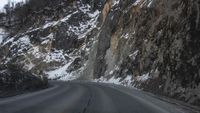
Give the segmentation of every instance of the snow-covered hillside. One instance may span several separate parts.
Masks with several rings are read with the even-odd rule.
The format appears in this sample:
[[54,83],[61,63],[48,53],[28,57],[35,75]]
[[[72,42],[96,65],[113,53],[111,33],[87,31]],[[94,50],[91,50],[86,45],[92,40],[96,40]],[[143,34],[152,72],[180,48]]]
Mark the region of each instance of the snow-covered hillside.
[[[88,39],[88,34],[92,33],[93,30],[96,29],[98,23],[97,20],[99,17],[100,11],[98,10],[92,11],[90,4],[83,4],[79,1],[76,1],[75,5],[69,9],[69,14],[57,20],[49,21],[46,22],[42,25],[32,26],[23,32],[18,33],[12,37],[8,37],[3,41],[1,37],[2,46],[0,50],[4,50],[6,49],[10,51],[2,51],[5,54],[2,60],[1,64],[4,65],[12,63],[16,64],[25,70],[30,71],[38,75],[44,75],[52,79],[59,79],[70,80],[78,78],[78,73],[82,70],[81,66],[75,66],[78,65],[84,65],[78,62],[85,62],[84,56],[85,58],[89,53],[90,48],[89,47],[94,39]],[[72,69],[74,68],[81,68],[79,69]]]

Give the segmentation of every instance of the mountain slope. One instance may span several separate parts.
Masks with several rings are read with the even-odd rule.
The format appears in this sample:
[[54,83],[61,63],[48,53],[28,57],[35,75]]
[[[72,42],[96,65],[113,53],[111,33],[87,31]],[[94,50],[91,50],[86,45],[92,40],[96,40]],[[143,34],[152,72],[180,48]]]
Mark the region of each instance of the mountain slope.
[[130,85],[152,92],[180,99],[193,104],[199,105],[200,99],[200,67],[199,63],[200,59],[199,38],[200,33],[199,22],[200,21],[199,14],[200,7],[199,0],[136,0],[107,0],[93,1],[89,2],[85,0],[71,1],[67,4],[68,1],[63,0],[57,5],[58,7],[49,6],[33,13],[27,18],[21,20],[26,24],[12,28],[14,29],[10,36],[3,40],[0,51],[3,55],[0,59],[2,60],[1,65],[16,64],[23,69],[38,75],[46,76],[50,79],[63,80],[83,79],[90,80],[97,79],[97,81],[115,81],[121,84]]
[[[15,63],[19,66],[24,69],[32,72],[38,75],[43,74],[48,74],[50,70],[56,70],[57,68],[64,67],[69,68],[65,66],[68,65],[71,67],[68,71],[73,71],[75,67],[79,69],[81,67],[79,62],[83,62],[84,59],[82,57],[86,56],[88,51],[87,44],[92,40],[86,38],[87,34],[91,32],[95,28],[99,12],[98,10],[92,11],[90,6],[79,1],[74,2],[75,5],[69,6],[62,10],[69,10],[67,15],[57,20],[46,22],[43,24],[37,24],[30,27],[26,30],[19,31],[16,35],[6,38],[2,44],[1,51],[4,55],[2,59],[3,62],[1,64],[11,64]],[[63,72],[58,76],[63,76],[68,73]],[[45,15],[41,13],[40,16]],[[79,63],[72,65],[74,63]],[[56,76],[55,74],[51,76]],[[66,69],[63,70],[66,71]]]
[[[0,52],[0,68],[0,80],[1,86],[0,91],[5,92],[4,89],[13,90],[12,87],[19,87],[18,90],[24,90],[23,86],[24,87],[31,88],[30,84],[34,85],[32,86],[37,88],[37,85],[41,85],[43,87],[41,82],[47,83],[44,79],[47,77],[50,79],[68,80],[72,80],[78,78],[81,70],[82,70],[88,55],[93,39],[87,35],[95,31],[99,14],[98,5],[93,7],[85,1],[69,1],[61,0],[61,2],[57,2],[52,6],[48,4],[44,9],[37,6],[33,6],[38,3],[33,3],[31,1],[14,9],[12,17],[11,22],[5,22],[5,26],[1,27],[7,31],[10,35],[1,37]],[[32,4],[31,9],[27,12],[23,10],[29,9],[29,4]],[[26,81],[31,81],[35,83],[29,83]],[[10,88],[7,88],[7,84],[11,86]],[[34,7],[38,7],[35,10]],[[16,72],[17,69],[20,72]],[[19,14],[21,16],[19,19]]]

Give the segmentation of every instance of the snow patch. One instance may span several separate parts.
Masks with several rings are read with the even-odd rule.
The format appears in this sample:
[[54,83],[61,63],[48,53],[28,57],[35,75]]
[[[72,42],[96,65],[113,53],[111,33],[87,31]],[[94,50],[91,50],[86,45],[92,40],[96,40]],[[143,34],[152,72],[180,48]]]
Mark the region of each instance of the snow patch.
[[134,6],[141,4],[139,3],[143,0],[136,0],[133,5],[136,5]]
[[55,79],[65,76],[70,76],[70,74],[66,72],[67,68],[71,65],[72,62],[70,62],[68,63],[62,67],[59,68],[55,70],[47,72],[45,72],[48,76],[49,79]]
[[47,72],[44,73],[47,74],[49,79],[55,79],[64,81],[68,81],[73,80],[78,78],[78,76],[72,73],[68,73],[67,70],[74,60],[75,59],[72,60],[63,66],[55,70]]
[[117,84],[120,84],[120,79],[122,78],[115,78],[114,76],[107,81],[109,83]]
[[129,75],[121,82],[122,85],[127,86],[131,86],[134,81],[133,79],[132,81],[132,77],[133,76]]
[[69,31],[73,32],[74,34],[78,36],[78,39],[84,38],[86,34],[89,34],[87,33],[92,32],[90,31],[96,27],[97,20],[99,16],[100,12],[98,11],[93,12],[95,13],[89,13],[88,11],[88,14],[91,19],[89,21],[85,22],[83,22],[79,23],[79,26],[71,26],[69,27]]
[[26,53],[31,54],[34,56],[34,57],[39,59],[41,56],[41,54],[39,50],[39,46],[35,46],[33,47]]
[[79,11],[80,9],[83,13],[87,14],[86,13],[90,12],[90,8],[92,8],[88,5],[84,5],[80,7],[79,6]]
[[25,65],[24,68],[28,70],[30,70],[35,67],[35,63],[34,65],[31,61],[30,63]]
[[16,45],[21,46],[21,48],[26,48],[24,47],[30,45],[30,40],[28,35],[24,35],[26,36],[21,37],[16,41],[14,41],[14,38],[12,38],[5,43],[13,41],[11,42],[13,42],[11,46],[12,47]]
[[136,79],[138,81],[144,82],[150,78],[149,74],[150,75],[149,73],[145,74],[141,75],[143,76],[137,76]]
[[79,12],[77,11],[73,12],[72,14],[70,14],[63,18],[58,20],[59,21],[54,21],[45,23],[42,27],[34,28],[35,29],[29,28],[29,30],[25,33],[23,34],[25,34],[36,31],[42,29],[47,29],[47,28],[56,26],[64,22],[67,22],[70,18],[71,16]]
[[48,63],[53,62],[61,62],[65,60],[65,58],[64,54],[62,50],[55,50],[55,51],[47,54],[44,60],[44,62]]
[[129,75],[127,77],[123,79],[119,77],[118,78],[114,77],[114,76],[109,79],[108,79],[104,77],[102,77],[98,79],[93,80],[94,82],[109,83],[120,85],[127,86],[132,86],[132,85],[134,81],[133,79],[132,81],[132,77],[133,76]]
[[43,40],[41,44],[43,44],[41,45],[47,44],[51,41],[52,41],[54,37],[53,33],[51,33],[46,37],[41,39]]
[[140,5],[140,7],[141,7],[145,6],[149,8],[150,7],[151,7],[153,0],[136,0],[133,5],[135,6]]
[[25,36],[20,38],[19,38],[18,42],[22,43],[26,45],[30,44],[30,40],[28,35]]
[[116,84],[120,84],[120,79],[122,78],[116,78],[113,76],[112,78],[108,79],[104,77],[98,78],[100,79],[95,79],[94,82],[108,83]]
[[153,0],[152,0],[148,3],[147,7],[151,7]]
[[13,42],[14,41],[14,37],[10,38],[3,43],[2,46],[3,46],[9,43],[9,42]]
[[114,0],[112,6],[112,7],[118,5],[120,1],[121,0]]
[[121,38],[129,39],[127,38],[129,38],[129,34],[127,33],[121,36]]
[[52,22],[47,23],[41,28],[45,29],[49,27],[52,27],[58,24],[60,22],[58,21],[54,21]]
[[73,12],[72,14],[70,14],[59,21],[64,22],[65,22],[71,18],[71,16],[79,12],[77,11]]
[[[28,50],[30,48],[31,48],[32,45],[28,35],[24,35],[26,36],[21,37],[16,41],[14,41],[14,38],[10,38],[12,39],[8,41],[13,41],[11,46],[9,47],[11,48],[15,48],[13,51],[17,50],[17,52],[14,52],[19,55],[24,55],[24,52]],[[8,42],[7,40],[6,44]]]
[[137,55],[138,55],[139,51],[140,50],[136,50],[134,53],[129,55],[130,58],[132,58],[132,60],[135,60]]
[[115,72],[113,70],[108,73],[111,75]]

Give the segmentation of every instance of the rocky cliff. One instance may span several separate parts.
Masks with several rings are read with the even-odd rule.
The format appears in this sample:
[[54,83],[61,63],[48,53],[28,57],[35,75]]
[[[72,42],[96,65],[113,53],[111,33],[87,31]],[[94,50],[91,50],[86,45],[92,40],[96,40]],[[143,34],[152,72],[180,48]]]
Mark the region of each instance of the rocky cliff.
[[113,79],[113,76],[120,81],[124,83],[124,79],[131,78],[132,82],[130,84],[148,91],[177,98],[195,104],[199,104],[200,94],[200,70],[199,66],[200,57],[199,53],[200,49],[199,40],[200,33],[199,20],[200,20],[199,15],[200,5],[198,0],[189,1],[183,0],[139,0],[135,1],[131,0],[123,0],[119,1],[115,1],[108,11],[106,3],[102,12],[102,16],[106,16],[102,22],[102,26],[96,39],[98,40],[95,44],[95,48],[93,48],[96,52],[92,53],[93,58],[91,58],[93,67],[89,66],[89,74],[95,78]]
[[[38,15],[45,20],[38,23],[32,24],[21,31],[10,37],[5,38],[1,46],[1,60],[3,65],[13,63],[19,64],[23,69],[28,70],[38,75],[48,76],[51,79],[71,80],[72,79],[85,79],[90,80],[95,79],[108,81],[112,79],[124,84],[128,84],[148,91],[176,98],[194,104],[199,105],[200,101],[200,51],[200,30],[199,22],[200,20],[200,0],[110,0],[102,0],[89,2],[82,0],[74,2],[70,5],[61,8],[63,12],[59,18],[52,18],[52,16],[44,16],[44,10]],[[60,4],[65,4],[65,0]]]

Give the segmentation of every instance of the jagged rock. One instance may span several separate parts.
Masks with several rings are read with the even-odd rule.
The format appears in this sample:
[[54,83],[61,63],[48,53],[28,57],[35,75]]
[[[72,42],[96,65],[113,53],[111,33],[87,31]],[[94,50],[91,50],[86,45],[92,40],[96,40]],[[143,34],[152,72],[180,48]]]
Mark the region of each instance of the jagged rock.
[[124,76],[131,75],[135,78],[139,77],[145,74],[149,75],[149,79],[142,82],[138,81],[136,86],[152,92],[163,94],[181,99],[191,103],[199,104],[200,95],[199,88],[200,84],[199,63],[200,59],[199,54],[200,50],[198,37],[200,32],[199,23],[200,19],[199,14],[200,5],[198,0],[197,1],[175,0],[171,1],[159,0],[139,0],[135,2],[128,0],[122,0],[109,10],[108,14],[104,15],[105,21],[103,24],[98,37],[97,52],[95,56],[94,70],[92,74],[97,78],[110,76],[109,72],[114,73],[114,76],[124,78]]
[[67,71],[70,72],[75,71],[81,68],[83,64],[83,59],[79,57],[80,58],[77,58],[72,62]]

